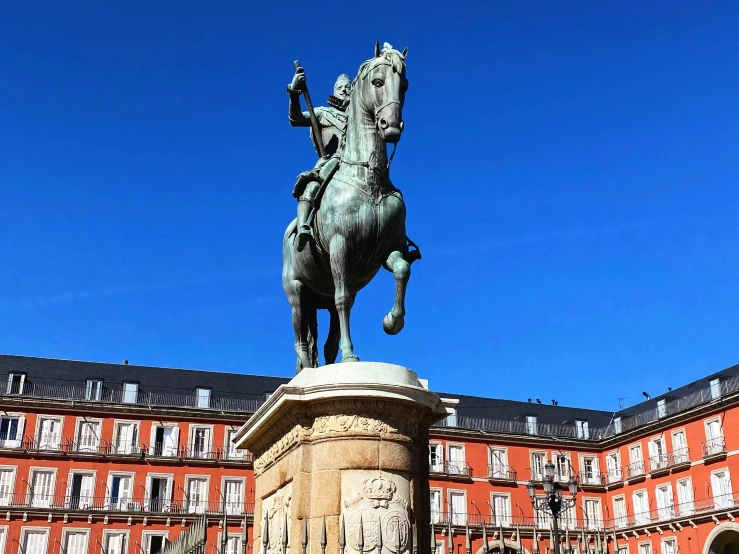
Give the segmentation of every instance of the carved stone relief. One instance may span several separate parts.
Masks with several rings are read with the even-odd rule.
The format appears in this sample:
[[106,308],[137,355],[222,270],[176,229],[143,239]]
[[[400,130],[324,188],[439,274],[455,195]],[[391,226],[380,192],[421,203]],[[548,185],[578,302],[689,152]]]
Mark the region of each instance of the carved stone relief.
[[266,498],[262,502],[262,512],[260,518],[263,528],[266,517],[269,534],[269,540],[266,552],[263,549],[261,536],[259,539],[259,550],[260,554],[280,554],[282,551],[282,539],[286,516],[287,520],[288,533],[291,525],[291,519],[292,481]]

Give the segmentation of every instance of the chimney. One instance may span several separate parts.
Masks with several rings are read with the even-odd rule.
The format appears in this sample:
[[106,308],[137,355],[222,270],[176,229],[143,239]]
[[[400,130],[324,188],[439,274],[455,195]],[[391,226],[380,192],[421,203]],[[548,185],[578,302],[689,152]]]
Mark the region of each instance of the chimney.
[[129,361],[124,359],[122,363],[124,365],[128,365],[129,362],[127,362]]

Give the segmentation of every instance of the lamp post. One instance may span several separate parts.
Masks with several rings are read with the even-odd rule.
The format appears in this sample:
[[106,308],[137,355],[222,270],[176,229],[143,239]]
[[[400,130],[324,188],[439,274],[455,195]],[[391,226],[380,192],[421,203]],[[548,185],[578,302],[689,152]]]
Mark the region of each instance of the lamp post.
[[573,498],[569,499],[562,499],[562,485],[554,480],[555,474],[555,465],[550,461],[545,464],[543,480],[543,487],[547,498],[536,498],[536,490],[535,483],[531,480],[527,485],[527,491],[531,500],[534,511],[539,511],[544,512],[548,510],[552,515],[554,542],[554,554],[560,554],[560,544],[558,522],[559,515],[564,511],[576,505],[577,483],[572,477],[567,483],[568,489]]

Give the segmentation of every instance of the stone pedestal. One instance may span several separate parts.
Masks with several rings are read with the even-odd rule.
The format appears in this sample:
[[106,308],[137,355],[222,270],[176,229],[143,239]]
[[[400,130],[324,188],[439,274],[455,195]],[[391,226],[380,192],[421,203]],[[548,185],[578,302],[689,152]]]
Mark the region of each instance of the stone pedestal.
[[[321,554],[320,538],[325,520],[328,554],[339,553],[339,535],[343,520],[347,552],[360,553],[359,542],[365,543],[361,551],[382,554],[402,554],[410,551],[417,529],[424,529],[429,517],[428,492],[428,426],[449,414],[456,401],[441,399],[423,386],[415,372],[399,366],[381,363],[358,362],[305,369],[273,395],[238,432],[235,441],[238,447],[254,452],[255,497],[254,552],[262,551],[263,528],[266,520],[268,527],[268,549],[261,554],[280,554],[286,525],[290,553],[302,553],[301,540],[305,518],[308,531],[308,552]],[[418,552],[428,552],[425,542],[421,536]],[[382,552],[377,552],[378,539],[382,541]]]

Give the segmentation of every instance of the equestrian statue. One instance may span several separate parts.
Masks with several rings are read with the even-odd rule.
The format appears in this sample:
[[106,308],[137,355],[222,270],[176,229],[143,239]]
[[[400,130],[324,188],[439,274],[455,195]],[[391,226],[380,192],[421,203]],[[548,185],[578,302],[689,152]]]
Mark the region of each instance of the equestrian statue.
[[[302,67],[296,61],[296,74],[287,89],[290,98],[289,119],[292,126],[310,127],[310,135],[319,158],[314,168],[299,175],[292,194],[298,199],[298,214],[288,227],[283,238],[283,260],[282,283],[291,307],[297,357],[297,370],[318,366],[318,348],[317,311],[324,308],[331,316],[324,352],[325,364],[334,364],[341,349],[341,362],[358,361],[350,335],[350,312],[358,291],[368,284],[382,267],[393,273],[395,281],[395,301],[383,320],[383,331],[392,335],[399,333],[404,325],[406,289],[412,263],[421,257],[417,246],[407,238],[405,226],[406,210],[402,194],[391,182],[389,172],[393,155],[388,156],[387,143],[393,144],[393,154],[403,131],[402,109],[408,85],[405,60],[408,51],[399,52],[386,42],[382,50],[377,42],[374,57],[361,65],[353,82],[345,74],[338,77],[327,107],[313,108]],[[300,95],[305,99],[307,111],[301,111]]]

